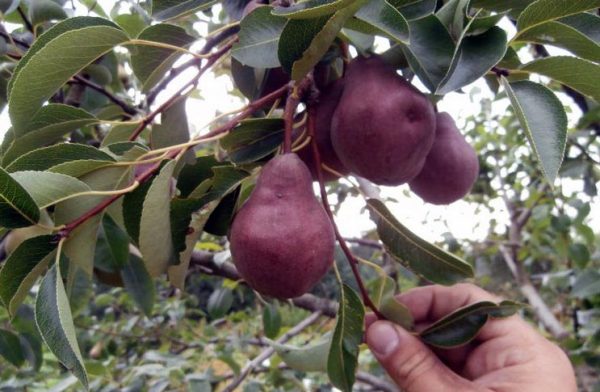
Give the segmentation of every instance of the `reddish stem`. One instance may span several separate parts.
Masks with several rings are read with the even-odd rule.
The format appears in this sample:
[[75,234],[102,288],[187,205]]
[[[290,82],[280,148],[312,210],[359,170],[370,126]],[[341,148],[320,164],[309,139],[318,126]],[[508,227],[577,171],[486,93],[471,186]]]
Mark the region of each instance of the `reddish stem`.
[[[271,104],[286,93],[288,88],[286,85],[260,99],[252,102],[239,114],[225,124],[210,132],[194,139],[198,141],[208,139],[231,130],[242,120],[261,108]],[[120,198],[122,194],[111,196],[78,218],[66,225],[59,233],[61,237],[68,237],[70,233],[83,223],[100,213],[114,202]],[[136,177],[135,180],[141,184],[148,180],[160,167],[160,162],[158,162]],[[187,151],[192,146],[188,146],[183,148],[172,150],[164,159],[171,159],[183,152]],[[175,97],[179,96],[176,93]]]
[[311,143],[314,163],[317,174],[322,202],[329,217],[332,223],[337,241],[339,244],[348,261],[359,288],[364,304],[371,309],[378,319],[384,320],[386,319],[380,312],[370,298],[358,269],[358,263],[341,234],[335,222],[334,217],[328,199],[322,170],[320,153],[317,146],[315,135],[315,108],[313,104],[308,104],[308,115],[307,124],[308,134],[311,138]]
[[296,91],[295,87],[290,87],[290,92],[287,97],[285,109],[284,114],[284,120],[285,128],[283,150],[284,153],[291,153],[292,139],[294,117],[295,111],[299,103],[299,98]]

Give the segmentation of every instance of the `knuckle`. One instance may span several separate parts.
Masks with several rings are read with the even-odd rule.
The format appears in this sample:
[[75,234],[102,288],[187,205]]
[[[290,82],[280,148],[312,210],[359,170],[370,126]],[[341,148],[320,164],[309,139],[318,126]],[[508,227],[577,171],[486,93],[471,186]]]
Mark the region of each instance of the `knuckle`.
[[425,351],[416,351],[402,359],[405,361],[396,365],[399,365],[394,368],[397,369],[396,376],[400,383],[405,389],[410,390],[411,386],[415,383],[422,377],[426,377],[427,373],[434,371],[438,363],[435,357],[434,357],[429,353]]

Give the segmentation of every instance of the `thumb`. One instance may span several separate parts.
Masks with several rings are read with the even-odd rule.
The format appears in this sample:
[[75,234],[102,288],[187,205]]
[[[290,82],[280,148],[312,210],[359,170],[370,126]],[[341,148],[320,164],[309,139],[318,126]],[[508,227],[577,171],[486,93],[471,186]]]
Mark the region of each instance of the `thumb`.
[[368,328],[366,339],[369,347],[377,359],[400,388],[407,392],[419,392],[466,391],[475,389],[469,381],[460,377],[443,364],[439,358],[420,340],[405,330],[387,321],[377,321]]

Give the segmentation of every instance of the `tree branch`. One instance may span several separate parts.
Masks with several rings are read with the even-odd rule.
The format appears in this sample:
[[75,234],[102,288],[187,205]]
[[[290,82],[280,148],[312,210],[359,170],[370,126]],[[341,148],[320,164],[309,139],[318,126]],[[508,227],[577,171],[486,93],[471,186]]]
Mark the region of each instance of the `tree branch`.
[[130,115],[134,115],[138,113],[138,110],[134,107],[129,105],[128,103],[107,90],[102,86],[95,83],[79,75],[76,75],[72,78],[78,83],[84,85],[100,93],[108,98],[112,102],[122,108],[124,112]]
[[[275,351],[271,346],[263,351],[255,358],[246,364],[240,373],[227,387],[223,389],[223,392],[233,392],[254,369],[262,364],[267,359],[273,355]],[[314,312],[308,317],[288,331],[280,338],[276,340],[277,343],[284,344],[293,337],[299,334],[319,319],[323,314],[319,311]]]
[[[200,267],[202,272],[216,276],[224,277],[231,280],[236,281],[240,280],[241,278],[236,269],[232,264],[227,262],[219,264],[215,263],[213,254],[209,252],[194,251],[191,260],[190,265]],[[324,315],[332,318],[336,317],[338,304],[333,301],[310,294],[305,294],[291,300],[294,305],[313,312],[319,311]]]

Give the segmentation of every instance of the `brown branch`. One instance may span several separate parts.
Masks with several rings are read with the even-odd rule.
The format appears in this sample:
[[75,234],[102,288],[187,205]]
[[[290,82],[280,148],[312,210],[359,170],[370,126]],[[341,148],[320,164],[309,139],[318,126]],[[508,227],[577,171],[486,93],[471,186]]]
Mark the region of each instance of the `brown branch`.
[[213,66],[215,62],[228,52],[232,48],[232,43],[224,46],[213,54],[208,60],[207,62],[190,81],[183,86],[171,97],[152,112],[142,119],[140,124],[132,133],[129,139],[130,141],[134,141],[153,120],[160,114],[167,109],[187,90],[191,87],[195,86],[202,75]]
[[[509,268],[518,285],[521,292],[531,306],[536,316],[545,328],[557,339],[562,339],[568,336],[568,332],[554,315],[537,290],[531,281],[526,271],[525,272],[519,260],[518,253],[521,246],[511,246],[513,247],[500,246],[500,252],[505,262]],[[506,198],[504,198],[507,209],[510,215],[510,225],[508,228],[508,241],[512,244],[522,244],[522,231],[531,216],[532,210],[542,197],[536,200],[533,206],[525,209],[519,213],[513,204]],[[547,185],[543,184],[538,190],[541,194],[545,190]]]
[[[223,390],[223,392],[233,392],[254,369],[262,364],[267,359],[271,357],[275,352],[274,348],[270,347],[263,351],[255,358],[247,363],[236,378],[226,387]],[[282,337],[276,340],[277,343],[284,344],[293,337],[299,334],[319,319],[323,314],[319,311],[314,312],[308,317],[285,333]]]
[[33,33],[34,33],[34,28],[32,24],[28,19],[23,10],[21,6],[19,6],[18,5],[17,10],[25,25],[27,29],[28,30]]
[[[160,92],[175,78],[187,69],[193,66],[199,66],[201,63],[201,58],[194,58],[177,67],[171,69],[168,75],[149,92],[146,99],[147,105],[150,106],[154,101]],[[218,33],[212,37],[208,38],[204,46],[199,53],[202,55],[208,54],[211,50],[226,39],[236,34],[239,30],[239,26],[235,25]]]
[[107,90],[102,86],[95,83],[79,75],[73,76],[74,81],[78,83],[90,88],[100,93],[105,96],[111,101],[123,109],[124,112],[130,115],[134,115],[138,113],[138,110],[132,106],[131,107],[128,103]]
[[[226,278],[235,281],[242,280],[236,269],[231,263],[225,263],[215,264],[213,253],[198,251],[194,251],[191,260],[190,264],[201,268],[202,272],[212,275]],[[324,315],[332,318],[336,317],[338,304],[333,301],[310,294],[305,294],[291,300],[295,306],[314,312],[319,310]]]

